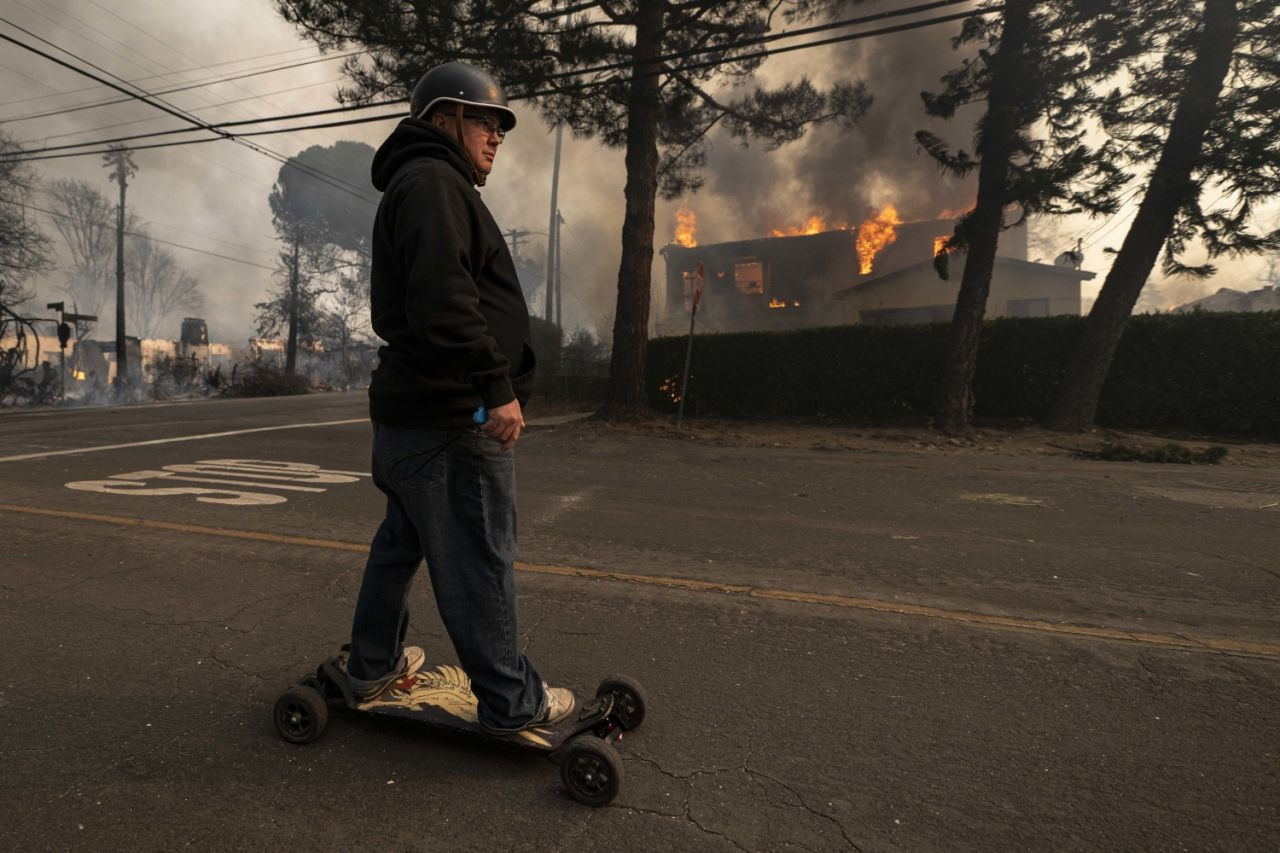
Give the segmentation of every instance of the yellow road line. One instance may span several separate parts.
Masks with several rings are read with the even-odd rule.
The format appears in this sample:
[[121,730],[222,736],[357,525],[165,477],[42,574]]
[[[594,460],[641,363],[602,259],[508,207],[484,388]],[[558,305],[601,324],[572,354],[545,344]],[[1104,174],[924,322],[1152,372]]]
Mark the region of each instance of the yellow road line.
[[[517,562],[516,569],[527,573],[610,581],[648,586],[746,596],[760,599],[829,606],[963,623],[983,627],[1024,631],[1083,639],[1121,641],[1186,651],[1246,656],[1280,661],[1280,644],[1198,635],[1138,631],[987,614],[849,596],[805,592],[665,576],[658,576],[575,567]],[[80,521],[318,548],[364,554],[368,549],[368,544],[279,534],[262,531],[223,528],[139,518],[0,504],[0,511]]]

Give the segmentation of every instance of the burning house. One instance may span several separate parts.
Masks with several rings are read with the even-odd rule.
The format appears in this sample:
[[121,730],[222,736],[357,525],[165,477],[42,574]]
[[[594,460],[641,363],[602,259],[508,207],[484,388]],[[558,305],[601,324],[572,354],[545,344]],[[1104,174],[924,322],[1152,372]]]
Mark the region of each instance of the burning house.
[[[963,265],[963,255],[953,258],[951,279],[942,281],[933,269],[933,258],[952,229],[957,212],[943,212],[938,219],[904,223],[890,204],[861,225],[829,224],[814,216],[803,227],[774,231],[769,237],[705,245],[696,243],[696,217],[685,208],[678,213],[676,240],[662,249],[667,271],[666,302],[655,321],[659,335],[687,334],[693,295],[700,276],[704,287],[698,311],[698,328],[713,332],[796,329],[802,327],[867,323],[920,323],[951,319]],[[988,317],[1080,314],[1080,283],[1095,276],[1068,265],[1034,263],[1027,260],[1027,233],[1024,225],[1002,235],[987,310]]]

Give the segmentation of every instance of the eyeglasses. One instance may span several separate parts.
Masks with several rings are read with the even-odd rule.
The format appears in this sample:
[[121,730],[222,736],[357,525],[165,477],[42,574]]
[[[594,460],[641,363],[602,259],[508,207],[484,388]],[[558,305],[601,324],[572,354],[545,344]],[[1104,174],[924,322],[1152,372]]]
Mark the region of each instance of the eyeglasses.
[[463,117],[480,125],[485,131],[487,135],[496,134],[500,141],[504,140],[506,135],[506,130],[503,129],[500,121],[492,116],[483,114],[463,113]]

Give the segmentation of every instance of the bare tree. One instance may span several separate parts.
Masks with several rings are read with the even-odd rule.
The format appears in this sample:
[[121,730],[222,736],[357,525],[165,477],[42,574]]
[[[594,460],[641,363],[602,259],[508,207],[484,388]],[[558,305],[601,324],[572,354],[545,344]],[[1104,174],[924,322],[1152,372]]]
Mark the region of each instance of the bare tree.
[[353,344],[373,339],[369,316],[370,284],[368,275],[352,275],[340,275],[336,284],[326,295],[321,323],[322,338],[327,348],[339,353],[341,360],[341,375],[348,386],[353,378],[351,351]]
[[140,337],[157,337],[164,322],[179,312],[195,312],[203,308],[204,300],[198,280],[180,267],[172,254],[155,243],[143,229],[128,236],[125,248],[125,268],[128,285],[127,304],[132,326]]
[[[30,207],[32,191],[37,179],[35,171],[27,164],[0,158],[0,291],[6,304],[14,304],[20,300],[15,297],[22,289],[22,283],[31,274],[49,269],[52,264],[50,240],[35,223]],[[0,154],[16,149],[9,137],[0,131]]]
[[113,207],[103,194],[86,181],[71,179],[56,179],[48,185],[55,226],[65,242],[71,261],[65,285],[66,292],[81,313],[101,316],[112,294],[112,266],[115,248],[115,224],[112,220]]

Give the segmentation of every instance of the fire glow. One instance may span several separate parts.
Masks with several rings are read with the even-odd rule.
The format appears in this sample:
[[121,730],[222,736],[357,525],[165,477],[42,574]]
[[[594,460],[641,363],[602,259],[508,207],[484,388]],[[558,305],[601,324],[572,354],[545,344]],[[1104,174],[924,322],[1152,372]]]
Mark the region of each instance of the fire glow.
[[771,230],[770,235],[774,237],[805,236],[834,231],[856,231],[860,274],[865,275],[872,273],[874,259],[879,252],[897,240],[897,226],[904,224],[894,204],[886,204],[881,210],[856,227],[847,223],[829,223],[820,215],[810,216],[803,225]]
[[835,224],[828,226],[822,216],[810,216],[802,226],[793,226],[783,229],[771,229],[770,235],[774,237],[805,236],[840,230],[851,230],[852,226],[844,223]]
[[903,224],[894,205],[886,204],[882,210],[859,226],[857,240],[857,251],[860,267],[860,274],[867,275],[873,271],[873,262],[876,255],[883,249],[897,240],[897,226]]
[[677,221],[674,242],[686,248],[692,248],[698,245],[696,238],[696,214],[688,208],[687,202],[677,211],[676,216]]
[[933,247],[933,255],[936,257],[942,254],[946,246],[948,235],[941,235],[934,238]]

